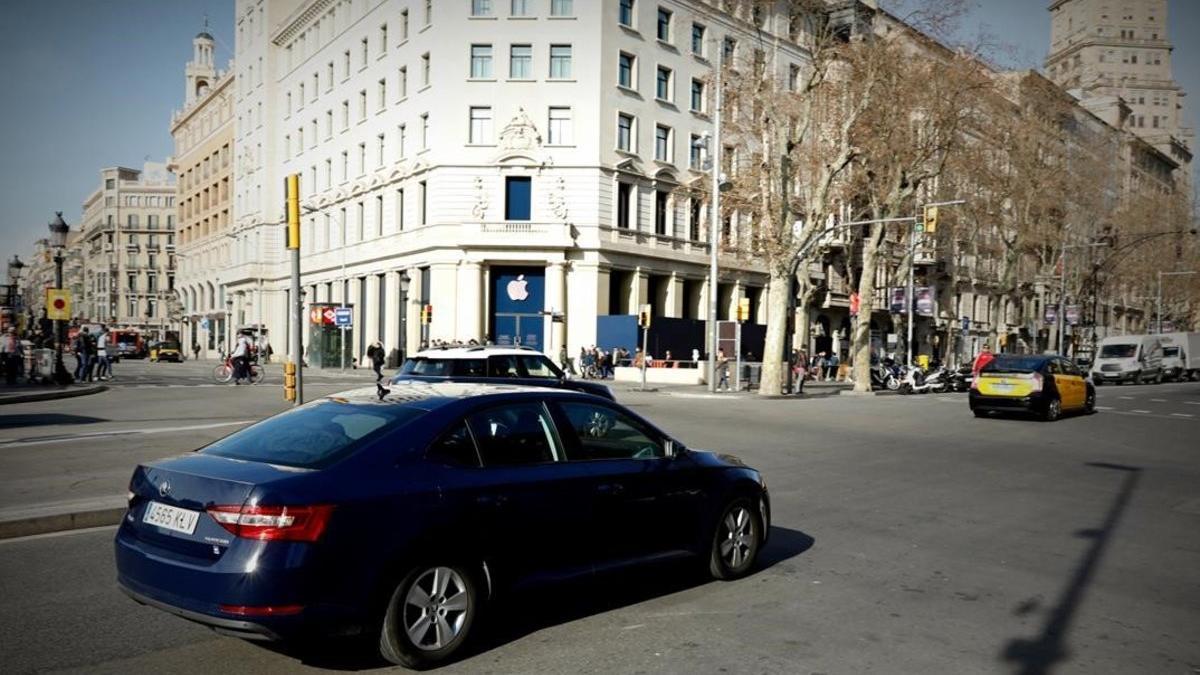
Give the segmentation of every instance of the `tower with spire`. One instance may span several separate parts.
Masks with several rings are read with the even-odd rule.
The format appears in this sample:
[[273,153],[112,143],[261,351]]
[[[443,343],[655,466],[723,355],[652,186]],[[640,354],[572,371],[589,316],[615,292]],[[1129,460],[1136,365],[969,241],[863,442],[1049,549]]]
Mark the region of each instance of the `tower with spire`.
[[185,105],[190,105],[199,98],[206,94],[217,75],[214,59],[214,38],[208,31],[208,22],[206,17],[203,31],[196,35],[193,41],[193,56],[191,61],[187,63],[185,71],[186,79]]

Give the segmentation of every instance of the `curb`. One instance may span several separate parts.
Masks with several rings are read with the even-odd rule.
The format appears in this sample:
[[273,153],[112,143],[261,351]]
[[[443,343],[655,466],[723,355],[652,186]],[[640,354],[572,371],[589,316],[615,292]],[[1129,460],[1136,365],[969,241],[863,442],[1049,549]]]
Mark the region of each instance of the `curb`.
[[126,511],[125,506],[101,508],[0,521],[0,540],[78,529],[82,529],[119,524]]
[[865,397],[870,396],[893,396],[898,395],[898,392],[885,390],[881,391],[862,392],[858,392],[851,390],[844,390],[838,393],[843,396]]
[[91,395],[109,390],[105,384],[73,389],[63,389],[23,394],[0,395],[0,405],[32,402],[70,398]]

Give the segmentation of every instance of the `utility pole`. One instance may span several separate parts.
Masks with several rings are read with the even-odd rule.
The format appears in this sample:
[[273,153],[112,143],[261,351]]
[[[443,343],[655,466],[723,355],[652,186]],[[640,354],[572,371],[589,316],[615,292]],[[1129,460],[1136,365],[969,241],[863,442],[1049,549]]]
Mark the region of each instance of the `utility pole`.
[[[912,220],[913,225],[910,231],[910,243],[908,281],[906,300],[907,308],[907,317],[906,364],[911,367],[913,362],[913,343],[915,291],[914,286],[914,278],[917,228],[921,226],[923,233],[926,227],[926,219],[931,215],[935,224],[939,207],[961,205],[967,203],[962,199],[948,201],[927,203],[918,208],[917,214]],[[930,227],[930,232],[934,231]]]
[[303,404],[302,374],[303,370],[302,339],[302,304],[300,274],[300,235],[299,174],[289,174],[285,183],[287,226],[287,246],[291,260],[290,323],[290,350],[291,360],[285,364],[285,398],[292,401],[295,407]]
[[719,336],[717,321],[718,303],[718,252],[720,221],[721,153],[722,72],[723,56],[718,43],[714,69],[714,125],[711,144],[709,148],[712,165],[712,197],[709,238],[710,248],[709,297],[708,327],[710,335],[710,345],[708,359],[708,387],[710,392],[716,392],[717,380],[716,373],[717,353]]

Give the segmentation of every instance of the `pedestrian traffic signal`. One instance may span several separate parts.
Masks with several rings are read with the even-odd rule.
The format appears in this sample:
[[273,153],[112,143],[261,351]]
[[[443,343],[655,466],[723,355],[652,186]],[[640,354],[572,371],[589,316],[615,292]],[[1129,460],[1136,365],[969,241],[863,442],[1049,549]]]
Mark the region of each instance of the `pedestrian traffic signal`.
[[930,206],[924,208],[924,219],[923,217],[924,231],[927,233],[935,233],[938,219],[938,207],[934,206]]
[[296,380],[296,368],[295,363],[290,361],[285,363],[284,368],[284,378],[285,400],[290,401],[295,401],[297,397]]
[[422,325],[429,325],[432,321],[432,316],[433,308],[431,304],[422,305],[421,312],[421,316],[420,320]]

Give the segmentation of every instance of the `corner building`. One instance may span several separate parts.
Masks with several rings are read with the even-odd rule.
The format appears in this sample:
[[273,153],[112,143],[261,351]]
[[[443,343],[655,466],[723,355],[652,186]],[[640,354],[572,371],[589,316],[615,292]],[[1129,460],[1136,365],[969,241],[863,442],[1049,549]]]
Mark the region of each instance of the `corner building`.
[[[599,0],[238,0],[236,14],[235,140],[233,250],[224,286],[236,314],[247,303],[258,303],[278,352],[284,352],[289,320],[288,266],[282,227],[284,176],[301,174],[303,331],[309,365],[330,364],[323,304],[353,306],[352,355],[360,355],[377,338],[395,358],[429,340],[484,340],[531,345],[555,355],[564,344],[573,356],[583,345],[635,348],[637,310],[648,303],[655,318],[650,353],[705,351],[703,322],[708,313],[708,204],[711,175],[703,171],[703,138],[712,131],[710,78],[718,49],[735,62],[751,55],[776,28],[787,33],[787,16],[750,15],[750,3],[722,3],[747,10],[743,17],[697,1]],[[722,255],[718,289],[719,319],[733,318],[742,297],[752,304],[746,335],[763,332],[766,276],[759,267]],[[783,78],[804,56],[785,37],[774,65]],[[745,224],[732,212],[724,218],[722,241],[735,246]],[[421,325],[421,306],[433,306],[429,326]]]

